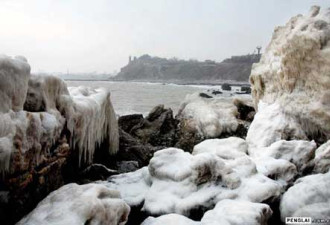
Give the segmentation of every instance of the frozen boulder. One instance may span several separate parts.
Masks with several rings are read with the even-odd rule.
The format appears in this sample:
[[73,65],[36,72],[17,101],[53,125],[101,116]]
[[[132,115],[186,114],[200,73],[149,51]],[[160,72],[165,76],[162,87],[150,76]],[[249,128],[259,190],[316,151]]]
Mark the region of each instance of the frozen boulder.
[[74,225],[87,224],[95,224],[124,225],[127,221],[130,210],[130,208],[120,197],[120,193],[116,191],[112,191],[99,184],[88,184],[84,185],[68,184],[53,192],[40,202],[36,208],[19,222],[18,225],[33,225],[46,224],[50,225],[54,224],[70,224]]
[[201,225],[201,223],[199,222],[194,221],[184,216],[177,214],[165,214],[167,215],[160,216],[156,218],[154,217],[149,217],[140,225],[160,225],[164,224],[169,225]]
[[259,203],[252,203],[247,201],[231,200],[227,199],[220,202],[216,204],[215,208],[206,212],[202,218],[200,222],[192,220],[188,218],[178,214],[167,214],[156,218],[152,217],[147,218],[141,225],[161,225],[159,224],[174,225],[239,225],[243,224],[254,225],[266,225],[268,220],[272,216],[272,211],[268,205]]
[[246,156],[248,149],[248,145],[245,140],[240,138],[234,137],[229,137],[231,138],[219,139],[209,139],[202,142],[194,146],[194,148],[192,154],[194,155],[206,152],[208,153],[212,153],[222,158],[229,158],[231,157],[236,158],[242,156]]
[[181,120],[185,120],[186,122],[191,124],[197,130],[199,134],[208,138],[217,137],[221,135],[221,133],[230,133],[236,131],[238,124],[236,117],[237,113],[238,115],[237,109],[231,102],[230,100],[226,101],[218,101],[212,98],[203,98],[196,94],[188,95],[185,100],[181,105],[179,110],[178,117],[181,117]]
[[[29,210],[31,206],[39,201],[52,191],[64,185],[64,176],[68,179],[72,179],[73,174],[79,170],[79,159],[81,165],[92,164],[96,148],[107,155],[116,153],[118,149],[118,127],[115,114],[111,105],[109,89],[73,88],[69,91],[64,81],[59,78],[51,76],[30,76],[30,67],[24,57],[11,58],[1,55],[0,60],[0,172],[0,191],[6,191],[10,201],[3,202],[0,197],[0,215],[6,214],[5,223],[13,223]],[[71,168],[69,173],[61,172],[65,168]],[[102,144],[103,148],[99,148]],[[9,210],[13,208],[17,210]]]
[[268,147],[260,148],[249,147],[249,155],[256,158],[269,157],[276,159],[283,159],[296,165],[298,171],[302,172],[307,168],[312,166],[313,162],[314,155],[316,148],[316,143],[313,141],[294,140],[290,141],[282,140],[275,142]]
[[282,221],[285,221],[285,217],[310,217],[320,219],[328,219],[330,216],[330,174],[329,172],[325,174],[319,174],[307,176],[302,178],[298,179],[292,187],[284,194],[280,205],[280,209]]
[[[330,8],[322,9],[319,7],[313,6],[309,15],[299,15],[291,18],[286,25],[277,27],[274,32],[270,43],[261,58],[260,62],[253,65],[250,80],[255,105],[261,113],[264,109],[260,109],[260,103],[261,101],[270,107],[275,104],[279,107],[281,111],[277,110],[278,116],[274,118],[275,122],[281,117],[285,117],[282,122],[282,125],[278,124],[278,128],[271,131],[279,134],[269,134],[277,139],[282,135],[287,135],[304,138],[308,136],[322,143],[330,137],[330,56],[329,48],[330,46]],[[261,135],[256,135],[250,134],[250,140],[253,139],[257,142]],[[258,113],[251,126],[256,123],[260,124]],[[271,120],[261,122],[269,124]],[[297,131],[301,128],[302,133]]]
[[250,157],[246,154],[247,150],[247,145],[243,139],[235,138],[229,138],[221,140],[207,140],[197,145],[192,154],[176,148],[169,148],[156,152],[150,162],[149,166],[134,172],[130,173],[113,176],[105,184],[108,188],[120,191],[125,201],[131,206],[135,206],[143,203],[142,210],[151,215],[161,215],[169,213],[175,213],[187,216],[193,216],[193,210],[205,211],[212,208],[218,202],[227,198],[234,199],[238,199],[253,202],[262,202],[270,199],[279,197],[286,183],[270,179],[263,174],[258,172],[256,165]]
[[271,217],[272,211],[268,205],[259,203],[252,203],[247,201],[243,201],[231,200],[230,199],[221,201],[216,205],[214,209],[207,211],[204,215],[201,221],[201,225],[239,225],[243,224],[254,225],[267,225],[267,220]]
[[250,124],[251,116],[246,115],[251,111],[252,107],[248,106],[251,100],[248,96],[239,100],[230,98],[203,98],[197,93],[193,94],[187,95],[183,103],[181,103],[179,111],[176,117],[180,122],[179,125],[178,135],[179,139],[176,146],[190,152],[194,146],[205,139],[212,138],[226,137],[230,136],[245,137],[247,130]]
[[280,140],[292,140],[299,139],[306,140],[307,137],[301,125],[293,118],[289,116],[284,113],[282,107],[277,103],[267,104],[260,100],[258,106],[259,106],[258,111],[255,116],[253,121],[250,126],[246,138],[247,142],[254,148],[267,147],[273,143]]

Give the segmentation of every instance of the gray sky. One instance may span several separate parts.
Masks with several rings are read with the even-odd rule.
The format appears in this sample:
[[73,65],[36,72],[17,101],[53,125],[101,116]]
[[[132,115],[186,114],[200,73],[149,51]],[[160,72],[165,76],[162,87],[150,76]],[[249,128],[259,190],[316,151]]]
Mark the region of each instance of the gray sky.
[[252,53],[257,44],[265,47],[268,43],[275,26],[284,24],[291,17],[300,13],[304,14],[308,13],[310,6],[315,4],[324,7],[330,7],[330,0],[0,0],[0,52],[11,56],[18,55],[26,56],[32,67],[32,72],[64,72],[68,71],[73,72],[112,72],[119,69],[127,63],[129,55],[138,56],[146,53],[154,56],[204,60],[209,59],[220,61],[232,55]]

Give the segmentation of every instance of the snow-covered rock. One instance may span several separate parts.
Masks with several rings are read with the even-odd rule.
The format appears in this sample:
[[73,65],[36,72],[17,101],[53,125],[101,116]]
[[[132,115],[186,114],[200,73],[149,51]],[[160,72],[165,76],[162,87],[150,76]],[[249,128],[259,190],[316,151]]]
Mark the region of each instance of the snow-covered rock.
[[204,215],[201,221],[201,225],[239,225],[243,224],[254,225],[267,225],[267,220],[272,216],[272,211],[268,205],[259,203],[252,203],[247,201],[243,201],[231,200],[230,199],[221,201],[216,205],[214,209],[207,211]]
[[247,150],[247,145],[243,139],[237,138],[229,138],[220,140],[207,140],[196,146],[192,154],[188,153],[176,148],[171,148],[158,151],[150,161],[148,168],[143,168],[134,172],[110,177],[110,181],[105,183],[110,189],[119,190],[122,194],[123,198],[129,205],[134,206],[143,203],[143,210],[152,215],[162,215],[168,213],[174,213],[189,216],[192,210],[198,208],[212,208],[216,203],[225,199],[239,199],[252,202],[262,202],[268,199],[277,198],[283,190],[285,183],[270,179],[258,171],[256,165],[250,157],[246,154]]
[[186,96],[185,100],[181,103],[179,111],[177,116],[179,119],[184,120],[189,123],[191,127],[196,129],[199,133],[201,135],[205,137],[210,138],[219,136],[224,133],[228,133],[229,134],[235,132],[239,124],[238,118],[239,114],[238,108],[243,105],[250,105],[251,99],[247,96],[241,99],[226,97],[209,98],[205,98],[201,97],[200,93],[194,93]]
[[130,210],[130,208],[120,197],[120,192],[110,190],[102,185],[98,184],[88,184],[84,185],[68,184],[53,192],[43,199],[33,211],[21,220],[18,224],[33,225],[45,224],[49,225],[56,224],[70,224],[74,225],[87,224],[95,224],[124,225],[127,221]]
[[[63,167],[67,162],[67,158],[74,156],[86,165],[92,163],[95,149],[104,143],[102,150],[107,154],[117,153],[118,147],[118,127],[116,117],[110,99],[110,94],[108,90],[102,89],[72,88],[70,93],[64,81],[56,77],[50,76],[30,76],[30,66],[24,57],[11,58],[1,55],[0,61],[0,175],[1,190],[9,190],[8,195],[11,201],[0,204],[0,212],[6,214],[8,219],[21,216],[23,205],[27,202],[39,201],[51,191],[62,186],[64,182],[62,171]],[[70,160],[72,167],[76,168],[74,160]],[[10,208],[18,208],[17,212],[9,211]],[[29,202],[28,207],[34,205]]]
[[257,158],[270,157],[276,159],[283,159],[296,165],[297,169],[300,171],[302,171],[309,166],[311,166],[316,148],[316,143],[313,141],[294,140],[290,141],[282,140],[275,142],[268,147],[259,148],[251,147],[249,149],[249,155],[254,156],[252,157]]
[[295,183],[283,196],[280,206],[281,215],[282,221],[285,221],[285,217],[299,216],[304,217],[310,217],[320,219],[328,219],[330,216],[330,174],[329,172],[325,174],[319,174],[307,176],[302,178],[298,179]]
[[203,98],[199,96],[199,92],[186,96],[186,98],[180,107],[178,115],[183,120],[184,120],[197,130],[200,135],[210,138],[219,136],[223,133],[231,133],[237,130],[238,124],[236,117],[237,113],[238,115],[237,109],[230,99],[228,100],[223,99],[220,102],[218,99],[208,98]]
[[175,214],[167,214],[156,218],[154,217],[148,217],[141,225],[159,225],[163,224],[170,225],[210,225],[239,225],[243,224],[254,225],[266,225],[268,220],[272,214],[272,211],[268,205],[259,203],[252,203],[247,201],[233,200],[227,199],[220,202],[216,204],[215,208],[206,212],[202,218],[200,222],[194,221],[188,218],[181,215]]
[[284,113],[282,107],[277,103],[267,104],[260,100],[258,106],[258,111],[255,116],[254,119],[249,128],[246,139],[250,145],[255,148],[266,147],[277,141],[282,140],[307,139],[307,137],[303,130],[302,126],[297,122],[294,118],[290,117]]
[[156,218],[154,217],[149,217],[140,225],[164,225],[162,224],[171,225],[201,225],[201,223],[199,222],[194,221],[184,216],[177,214],[165,214],[167,215],[160,216]]
[[314,166],[314,172],[317,173],[325,173],[329,171],[330,169],[330,140],[327,141],[327,142],[322,145],[315,151]]
[[[263,143],[269,145],[272,139],[285,139],[286,135],[301,137],[308,136],[320,139],[323,142],[330,137],[330,50],[329,52],[330,44],[330,9],[328,8],[321,10],[320,7],[313,6],[309,15],[299,15],[294,17],[284,26],[279,26],[275,30],[271,41],[261,58],[260,62],[253,65],[250,80],[255,105],[263,115],[258,116],[258,112],[253,123],[258,123],[258,125],[252,124],[251,127],[255,126],[262,128],[261,121],[258,121],[258,117],[266,117],[264,110],[270,111],[274,107],[274,111],[271,115],[278,114],[274,119],[274,123],[270,125],[273,121],[269,118],[263,122],[272,130],[269,139]],[[256,133],[257,127],[250,136],[250,140],[254,139],[257,141],[267,129],[263,128]],[[267,105],[261,107],[258,103],[261,101]],[[283,118],[282,125],[279,124],[280,118]],[[301,132],[296,132],[301,128]]]

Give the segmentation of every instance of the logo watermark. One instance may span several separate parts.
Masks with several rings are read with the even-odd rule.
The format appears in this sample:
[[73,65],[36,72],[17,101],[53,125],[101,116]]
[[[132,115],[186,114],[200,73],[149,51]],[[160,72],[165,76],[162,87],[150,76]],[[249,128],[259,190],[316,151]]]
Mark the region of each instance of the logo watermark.
[[286,217],[285,222],[287,224],[312,224],[312,218],[310,217]]
[[285,219],[285,223],[288,224],[295,224],[299,225],[306,224],[330,224],[330,218],[328,219],[320,219],[308,217],[286,217]]

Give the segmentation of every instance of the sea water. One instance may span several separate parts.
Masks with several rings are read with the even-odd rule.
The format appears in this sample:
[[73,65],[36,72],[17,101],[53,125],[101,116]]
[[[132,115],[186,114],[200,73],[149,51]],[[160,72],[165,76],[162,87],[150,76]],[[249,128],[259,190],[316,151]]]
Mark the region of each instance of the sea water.
[[167,108],[171,108],[175,114],[177,113],[180,103],[184,100],[186,95],[198,92],[202,92],[209,93],[206,91],[216,90],[220,90],[221,86],[193,85],[185,85],[167,84],[159,83],[137,82],[123,82],[101,81],[66,81],[68,86],[84,86],[96,88],[101,87],[109,89],[111,93],[111,98],[116,114],[121,115],[133,114],[137,113],[147,115],[151,109],[160,104],[163,104]]

